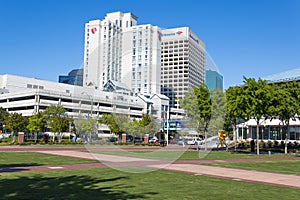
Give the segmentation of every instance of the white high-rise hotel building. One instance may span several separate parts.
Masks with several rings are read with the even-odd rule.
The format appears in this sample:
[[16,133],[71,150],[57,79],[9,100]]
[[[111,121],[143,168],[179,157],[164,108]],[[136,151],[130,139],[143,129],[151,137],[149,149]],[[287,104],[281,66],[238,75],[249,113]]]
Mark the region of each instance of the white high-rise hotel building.
[[94,20],[87,23],[85,27],[84,68],[84,78],[83,85],[96,87],[103,90],[105,85],[110,79],[125,84],[133,93],[150,94],[164,94],[170,98],[172,107],[178,107],[178,99],[183,98],[185,93],[188,89],[204,82],[205,78],[205,44],[187,27],[175,28],[162,30],[157,26],[149,25],[137,25],[137,17],[131,13],[114,12],[107,14],[104,20]]
[[104,20],[93,20],[86,24],[85,31],[84,70],[84,86],[94,86],[102,89],[108,80],[112,80],[124,83],[129,88],[134,92],[145,94],[160,94],[160,44],[159,29],[157,26],[147,25],[137,25],[137,17],[130,13],[113,12],[115,13],[108,13]]

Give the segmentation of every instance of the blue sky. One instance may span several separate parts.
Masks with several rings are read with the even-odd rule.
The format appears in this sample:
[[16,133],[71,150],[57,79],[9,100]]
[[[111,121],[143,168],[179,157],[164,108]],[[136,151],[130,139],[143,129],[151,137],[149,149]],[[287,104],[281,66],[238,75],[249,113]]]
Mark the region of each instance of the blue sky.
[[72,69],[81,67],[83,59],[84,25],[90,20],[103,19],[107,13],[116,11],[131,12],[138,16],[138,24],[152,24],[164,28],[170,28],[188,26],[203,40],[206,45],[208,53],[216,64],[220,72],[224,77],[225,88],[242,83],[243,76],[257,78],[293,69],[300,67],[300,0],[187,0],[181,1],[159,0],[0,0],[0,74],[12,74],[54,81],[58,81],[58,75],[66,74]]

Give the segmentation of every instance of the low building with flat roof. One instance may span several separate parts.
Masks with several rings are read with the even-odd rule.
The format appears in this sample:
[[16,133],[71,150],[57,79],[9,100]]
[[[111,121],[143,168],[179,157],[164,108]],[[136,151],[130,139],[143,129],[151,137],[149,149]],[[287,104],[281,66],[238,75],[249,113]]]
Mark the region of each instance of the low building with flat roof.
[[147,97],[147,101],[146,103],[143,95],[128,95],[123,93],[103,91],[101,90],[89,87],[84,87],[48,81],[39,79],[5,74],[6,75],[0,75],[0,87],[1,91],[0,98],[0,106],[11,113],[15,112],[20,113],[24,116],[31,116],[45,110],[48,107],[52,105],[62,105],[67,111],[67,115],[74,118],[84,115],[86,116],[99,117],[106,113],[113,113],[127,115],[132,118],[141,118],[143,114],[149,114],[161,121],[161,107],[168,107],[169,101],[167,97],[163,95],[154,95]]

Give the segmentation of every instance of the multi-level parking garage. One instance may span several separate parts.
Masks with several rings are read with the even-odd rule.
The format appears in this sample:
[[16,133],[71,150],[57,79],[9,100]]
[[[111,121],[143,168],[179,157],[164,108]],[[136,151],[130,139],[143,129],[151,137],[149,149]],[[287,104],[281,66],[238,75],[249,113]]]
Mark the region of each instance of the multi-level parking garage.
[[100,117],[105,113],[112,113],[128,115],[133,118],[141,118],[142,114],[149,114],[160,120],[163,115],[162,113],[168,106],[169,102],[168,98],[162,95],[156,94],[147,97],[136,95],[131,95],[113,92],[102,91],[95,89],[78,86],[70,85],[48,81],[32,78],[10,75],[0,75],[0,107],[5,108],[9,113],[15,112],[20,113],[25,116],[30,116],[42,111],[52,105],[62,105],[67,111],[68,116],[75,117],[75,118],[81,115],[87,116]]

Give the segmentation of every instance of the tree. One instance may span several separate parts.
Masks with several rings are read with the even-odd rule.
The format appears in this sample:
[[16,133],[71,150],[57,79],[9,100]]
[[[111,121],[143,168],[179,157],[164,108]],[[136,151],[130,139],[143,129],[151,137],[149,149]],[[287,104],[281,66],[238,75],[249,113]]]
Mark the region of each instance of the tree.
[[[69,130],[69,126],[71,119],[67,117],[66,118],[65,112],[66,114],[66,109],[63,107],[59,105],[51,105],[51,106],[46,108],[46,110],[42,113],[45,118],[50,129],[56,136],[56,133],[58,133],[60,137],[58,138],[61,138],[61,133]],[[55,135],[53,138],[53,143],[55,140]]]
[[123,131],[125,130],[123,126],[122,128],[124,122],[128,121],[130,119],[126,116],[120,115],[109,113],[111,114],[103,114],[103,116],[99,119],[99,123],[106,124],[109,128],[111,132],[116,134],[120,135],[125,132]]
[[277,85],[273,85],[272,104],[271,108],[270,106],[270,111],[274,117],[278,118],[286,128],[287,132],[285,140],[285,154],[287,154],[287,140],[290,134],[290,120],[296,120],[300,115],[300,104],[299,106],[300,98],[300,83],[298,82],[286,82],[288,83],[283,83],[279,86]]
[[35,135],[35,143],[37,140],[37,133],[45,129],[46,124],[47,124],[44,116],[42,116],[39,112],[38,114],[34,115],[29,118],[29,125],[28,123],[27,128],[31,133],[32,131]]
[[243,108],[245,109],[246,118],[248,119],[253,118],[256,122],[256,133],[257,151],[257,155],[259,155],[259,125],[261,120],[265,120],[272,117],[270,111],[269,106],[271,106],[272,98],[271,90],[271,86],[267,84],[266,80],[263,80],[259,78],[257,81],[253,78],[248,78],[244,77],[244,81],[245,85],[244,88],[245,96],[245,100],[244,98],[245,103]]
[[15,140],[15,133],[17,132],[21,132],[26,130],[26,126],[28,125],[28,118],[23,116],[21,115],[23,114],[16,113],[12,113],[8,115],[9,116],[5,118],[6,129],[11,131],[13,134],[13,143]]
[[144,134],[148,134],[155,133],[159,130],[159,126],[155,121],[153,117],[149,115],[143,114],[141,120],[131,119],[127,116],[126,115],[110,114],[105,114],[100,118],[99,123],[106,124],[110,128],[111,132],[120,135],[124,133],[126,133],[130,134],[134,136],[142,137]]
[[9,115],[9,114],[4,108],[0,107],[0,130],[2,131],[4,127],[3,125],[4,125],[5,118],[6,119]]
[[187,116],[198,132],[203,131],[204,131],[205,139],[205,150],[207,150],[207,130],[211,116],[212,106],[210,93],[208,88],[203,84],[202,84],[195,88],[191,89],[180,102],[180,106],[184,109]]
[[218,133],[219,130],[223,130],[224,128],[225,118],[227,105],[226,107],[226,97],[222,90],[216,89],[210,91],[211,95],[211,118],[210,120],[208,129],[210,133]]
[[136,136],[141,137],[142,134],[141,133],[142,128],[140,127],[139,122],[135,119],[129,119],[128,117],[128,120],[123,122],[121,125],[120,123],[120,125],[124,131],[125,132],[133,136],[134,136],[133,139],[134,140]]
[[158,123],[156,123],[153,117],[149,115],[145,114],[143,114],[141,120],[134,119],[126,121],[123,125],[123,129],[127,132],[134,136],[137,136],[141,138],[146,134],[151,134],[156,133],[158,132],[160,127]]
[[77,134],[78,132],[82,137],[87,138],[87,134],[91,134],[92,133],[97,132],[97,119],[93,118],[88,118],[90,119],[79,119],[75,121],[77,130]]
[[244,90],[244,87],[236,86],[235,87],[231,87],[226,90],[226,103],[227,108],[226,117],[226,122],[233,130],[233,137],[235,144],[235,148],[236,150],[237,136],[237,131],[236,133],[237,124],[245,119],[246,119],[245,106],[246,102],[246,98]]
[[42,113],[46,118],[46,120],[51,121],[51,119],[56,118],[54,117],[59,117],[63,116],[66,112],[66,110],[63,106],[57,105],[52,105],[48,107],[47,107],[45,111]]
[[[51,132],[58,133],[59,135],[59,143],[61,140],[62,134],[63,132],[67,132],[69,130],[70,118],[62,117],[56,117],[50,122]],[[53,138],[53,142],[54,140],[56,138]]]
[[139,121],[138,122],[138,126],[141,127],[141,133],[146,134],[152,134],[157,132],[158,130],[159,132],[160,127],[158,123],[154,121],[156,120],[151,116],[147,114],[143,114],[142,117],[143,118]]

